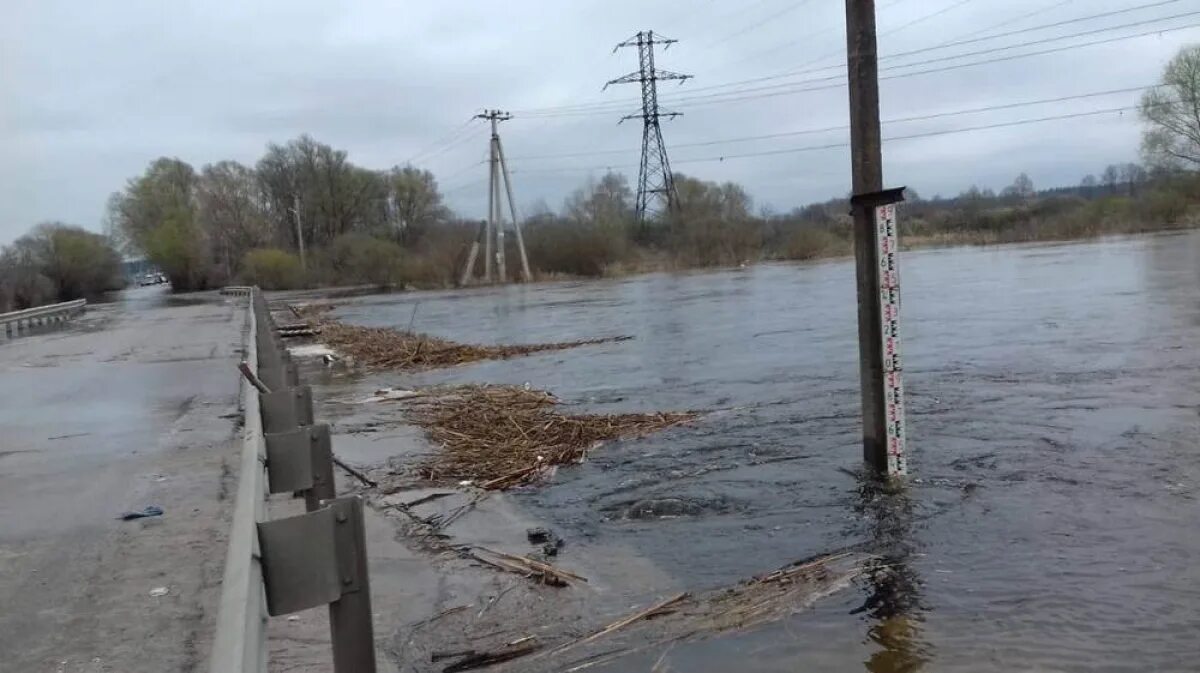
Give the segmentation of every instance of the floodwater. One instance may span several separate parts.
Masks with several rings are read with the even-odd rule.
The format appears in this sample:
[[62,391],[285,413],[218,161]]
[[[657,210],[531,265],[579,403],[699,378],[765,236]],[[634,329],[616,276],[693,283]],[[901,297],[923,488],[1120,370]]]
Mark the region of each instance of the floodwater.
[[[695,590],[723,586],[812,554],[860,543],[882,554],[890,571],[825,600],[792,619],[766,628],[676,646],[669,655],[673,671],[1200,671],[1200,509],[1197,502],[1200,465],[1200,232],[1072,244],[953,249],[907,253],[902,258],[902,310],[911,476],[902,490],[882,494],[862,481],[853,263],[846,261],[581,282],[364,298],[337,314],[351,323],[407,327],[466,342],[543,342],[629,334],[634,340],[423,374],[413,383],[508,382],[548,389],[576,408],[597,412],[686,409],[711,411],[696,425],[602,447],[586,465],[559,470],[553,484],[516,494],[519,502],[572,538],[618,540]],[[664,497],[684,516],[645,519],[640,502]],[[650,670],[657,652],[594,670]]]

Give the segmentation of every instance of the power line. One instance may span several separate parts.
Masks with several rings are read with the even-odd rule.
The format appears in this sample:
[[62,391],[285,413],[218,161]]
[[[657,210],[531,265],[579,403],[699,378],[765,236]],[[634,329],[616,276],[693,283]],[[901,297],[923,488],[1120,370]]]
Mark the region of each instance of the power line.
[[879,33],[879,36],[884,36],[898,32],[925,21],[947,13],[975,0],[960,0],[954,4],[928,14],[922,16],[900,26],[888,29]]
[[430,151],[444,143],[451,142],[463,131],[469,127],[473,122],[474,118],[468,118],[464,123],[456,127],[449,133],[434,141],[407,159],[404,163],[410,164]]
[[1044,7],[1001,22],[992,26],[983,28],[963,35],[958,39],[971,37],[989,32],[996,29],[1011,25],[1032,17],[1047,13],[1072,2],[1076,0],[1061,0],[1048,7]]
[[[1163,85],[1152,84],[1147,86],[1130,87],[1048,98],[1007,103],[956,110],[902,117],[883,120],[884,124],[906,123],[1027,107],[1072,101],[1126,93],[1140,92]],[[729,138],[714,140],[671,144],[668,149],[672,150],[689,147],[697,147],[775,139],[804,135],[809,135],[849,129],[845,124],[820,128],[814,128],[760,135]],[[510,161],[526,161],[538,159],[561,158],[628,153],[628,148],[511,157]]]
[[428,154],[421,159],[422,163],[428,164],[443,156],[451,151],[476,140],[486,132],[486,127],[480,125],[470,132],[451,142],[443,146],[435,152]]
[[[1102,28],[1066,35],[1056,36],[942,57],[941,60],[952,60],[1058,41],[1196,15],[1199,11],[1180,14]],[[834,66],[798,70],[721,84],[692,88],[688,95],[678,100],[676,104],[702,99],[698,92],[727,89],[741,85],[794,77],[800,75],[844,68],[844,63]],[[961,44],[1001,38],[1094,19],[1175,3],[1181,0],[1165,0],[1126,9],[1080,17],[1066,21],[1027,28],[969,41],[962,41]],[[595,101],[595,102],[522,111],[528,115],[544,115],[625,106],[630,104],[613,101]],[[958,41],[900,53],[882,56],[881,60],[896,58],[958,45]],[[808,84],[841,78],[841,75],[778,84],[771,88]],[[735,89],[712,94],[703,94],[703,98],[766,90],[767,87]],[[1150,34],[1188,28],[1192,25],[1122,37],[1116,39],[1130,39]],[[882,69],[884,70],[928,64],[935,60],[902,64]],[[1091,46],[1091,43],[1077,46]]]
[[488,159],[481,159],[459,169],[444,179],[445,182],[449,182],[475,168],[486,163]]
[[[1176,3],[1183,0],[1161,0],[1118,10],[1077,17],[1073,19],[1020,29],[974,39],[966,39],[942,43],[914,50],[884,55],[880,57],[881,61],[936,50],[1019,35],[1061,26],[1104,18]],[[807,69],[791,70],[783,73],[714,85],[690,88],[690,93],[726,88],[737,85],[754,83],[841,68],[845,68],[844,64]],[[1053,39],[1067,39],[1073,36],[1061,36]],[[1125,26],[1115,26],[1103,30],[1117,29]],[[966,56],[972,54],[960,54]]]
[[[755,87],[697,96],[688,96],[670,100],[669,104],[681,107],[737,102],[814,91],[840,88],[846,85],[842,74],[759,87]],[[929,74],[1068,51],[1082,48],[1182,30],[1198,27],[1200,22],[1179,26],[1158,28],[1130,35],[1118,36],[1036,51],[938,67],[880,77],[881,81]],[[1134,26],[1159,21],[1152,20],[1059,37],[1033,41],[996,48],[880,68],[881,72],[891,71],[1024,47]],[[610,113],[599,106],[593,109],[585,108],[575,111],[567,111],[531,116],[588,116]],[[1198,15],[1198,11],[1172,16],[1161,20]]]
[[[1177,3],[1183,0],[1160,0],[1160,1],[1123,9],[1060,21],[1035,27],[1020,29],[972,39],[963,39],[947,42],[931,47],[884,55],[881,60],[892,59],[924,52],[986,41],[1056,27],[1128,13],[1144,9],[1154,8]],[[1174,16],[1160,19],[1152,19],[1147,21],[1167,20],[1188,14]],[[1100,32],[1113,28],[1101,28],[1094,32]],[[1126,24],[1126,27],[1140,24]]]
[[[953,129],[910,134],[906,135],[885,137],[881,140],[888,142],[916,139],[1020,126],[1116,113],[1122,113],[1138,109],[1137,105],[1120,107],[1050,116]],[[677,162],[682,164],[721,161],[733,159],[796,153],[836,147],[849,147],[849,141],[841,143],[817,146],[794,148],[693,159],[688,159]]]
[[[810,38],[828,34],[840,26],[831,26],[825,25],[819,29],[796,38],[769,48],[752,53],[746,57],[723,65],[727,66],[736,65],[755,60],[765,55],[777,52],[792,45],[805,43]],[[907,0],[895,0],[880,6],[877,10],[880,14]]]
[[[882,141],[891,142],[958,134],[1005,128],[1111,114],[1137,110],[1139,106],[1118,107],[1087,111],[966,127],[885,137]],[[783,155],[849,147],[848,140],[832,143],[763,151],[720,155],[677,160],[677,164],[720,162],[735,159]],[[618,165],[569,167],[559,167],[539,169],[523,169],[523,173],[544,172],[589,171],[632,167],[632,165]]]
[[442,190],[441,193],[443,196],[459,192],[482,184],[488,180],[485,178],[479,178],[458,186]]
[[769,15],[760,20],[717,40],[706,45],[704,48],[707,49],[717,46],[742,35],[761,26],[766,23],[795,10],[810,2],[812,0],[800,0],[791,4],[783,9]]

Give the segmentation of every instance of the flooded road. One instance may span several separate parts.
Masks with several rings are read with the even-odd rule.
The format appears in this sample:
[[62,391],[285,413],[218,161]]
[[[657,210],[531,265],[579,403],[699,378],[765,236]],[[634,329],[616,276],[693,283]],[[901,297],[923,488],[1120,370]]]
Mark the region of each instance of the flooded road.
[[[711,411],[700,423],[638,440],[607,444],[584,465],[560,470],[552,484],[513,494],[537,518],[549,521],[570,540],[612,539],[640,554],[686,589],[722,586],[813,554],[860,542],[883,554],[890,571],[769,628],[675,646],[665,659],[674,671],[921,670],[1183,671],[1200,669],[1200,581],[1197,490],[1200,466],[1200,233],[1189,233],[1077,244],[906,252],[901,277],[911,479],[903,491],[881,495],[862,485],[853,262],[846,261],[588,282],[360,298],[334,313],[346,322],[406,328],[416,308],[414,329],[460,341],[492,344],[561,341],[628,334],[628,341],[396,378],[399,385],[463,382],[526,383],[552,391],[575,409],[597,412],[698,409]],[[649,670],[662,653],[657,651],[591,670]],[[673,517],[646,516],[647,502],[665,499]]]
[[[127,289],[66,323],[0,343],[0,585],[0,673],[67,673],[196,671],[206,664],[217,604],[236,475],[231,470],[240,449],[237,364],[241,356],[245,309],[212,293],[182,299],[167,295],[164,287]],[[157,506],[163,515],[124,522],[122,513]]]

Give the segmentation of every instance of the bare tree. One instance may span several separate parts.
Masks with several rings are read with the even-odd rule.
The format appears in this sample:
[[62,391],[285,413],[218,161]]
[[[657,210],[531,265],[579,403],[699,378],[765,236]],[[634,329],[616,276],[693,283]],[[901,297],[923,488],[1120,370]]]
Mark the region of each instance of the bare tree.
[[1001,196],[1008,198],[1013,198],[1023,200],[1031,199],[1035,195],[1035,191],[1033,183],[1031,179],[1025,172],[1019,174],[1011,185],[1002,190]]
[[1142,149],[1147,162],[1153,165],[1164,164],[1170,166],[1200,164],[1200,46],[1185,47],[1169,62],[1164,71],[1161,84],[1144,92],[1141,104],[1141,116],[1150,126],[1143,134]]
[[[382,229],[386,220],[386,197],[383,178],[378,173],[357,167],[346,159],[348,154],[304,135],[283,145],[270,144],[265,155],[257,164],[257,172],[266,200],[269,214],[278,240],[298,247],[296,237],[296,217],[300,220],[305,243],[314,247],[325,245],[341,234]],[[299,212],[292,210],[298,202]]]
[[619,174],[610,172],[603,176],[599,182],[591,182],[574,192],[565,202],[565,210],[568,218],[578,223],[597,227],[622,236],[633,222],[632,192],[625,177]]
[[1106,188],[1109,194],[1116,195],[1120,178],[1120,171],[1118,166],[1109,164],[1104,170],[1101,177],[1101,182]]
[[687,263],[705,265],[738,263],[757,258],[761,249],[762,229],[751,214],[752,200],[741,186],[731,182],[720,184],[678,175],[675,182],[680,196],[680,213],[674,216],[678,220],[673,227],[675,252]]
[[1129,196],[1136,196],[1140,187],[1147,179],[1147,172],[1141,165],[1134,163],[1126,163],[1121,166],[1119,170],[1119,180],[1127,187]]
[[234,276],[240,263],[240,258],[249,250],[270,245],[272,238],[272,231],[268,220],[265,199],[254,171],[235,161],[223,161],[203,168],[196,186],[196,196],[201,223],[209,233],[217,263],[226,280]]
[[404,245],[413,246],[432,227],[447,221],[450,215],[449,209],[444,205],[435,177],[431,172],[408,165],[393,167],[384,177],[387,201],[390,205],[390,225]]

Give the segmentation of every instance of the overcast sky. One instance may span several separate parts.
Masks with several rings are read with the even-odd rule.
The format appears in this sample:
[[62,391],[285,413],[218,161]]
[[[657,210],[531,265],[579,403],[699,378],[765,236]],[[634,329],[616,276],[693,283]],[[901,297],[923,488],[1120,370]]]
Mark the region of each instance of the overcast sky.
[[[686,115],[662,125],[677,171],[707,179],[738,181],[759,206],[782,210],[849,191],[848,151],[843,147],[740,158],[729,156],[842,143],[844,130],[708,145],[696,143],[841,126],[847,121],[844,69],[834,68],[845,58],[842,0],[510,0],[366,1],[0,0],[0,242],[8,242],[39,221],[62,220],[100,229],[106,197],[158,156],[176,156],[198,167],[225,158],[254,164],[269,141],[283,141],[304,133],[349,152],[352,162],[380,170],[413,158],[437,174],[451,205],[466,216],[483,216],[486,139],[482,122],[467,123],[482,107],[512,110],[518,117],[501,125],[520,208],[559,207],[568,193],[612,165],[636,180],[641,123],[616,124],[622,113],[638,109],[636,85],[600,87],[637,67],[635,50],[612,47],[637,31],[650,29],[680,41],[658,56],[658,67],[694,75],[686,84],[662,83],[659,97]],[[1025,170],[1039,187],[1070,184],[1110,163],[1136,160],[1140,130],[1136,110],[886,143],[885,183],[915,187],[924,196],[955,194],[974,183],[999,189]],[[878,0],[880,56],[923,51],[882,61],[885,76],[1198,23],[1200,16],[1186,16],[1083,37],[905,68],[904,64],[1199,11],[1200,0],[1179,0],[1127,13],[936,50],[929,47],[1144,5],[1152,0]],[[1200,37],[1196,27],[1047,54],[882,81],[882,115],[886,120],[1150,85],[1176,50]],[[1136,105],[1138,93],[1125,93],[884,125],[885,138]],[[710,87],[799,71],[804,73],[721,88]],[[725,92],[739,99],[696,97]],[[607,107],[562,109],[593,103]]]

